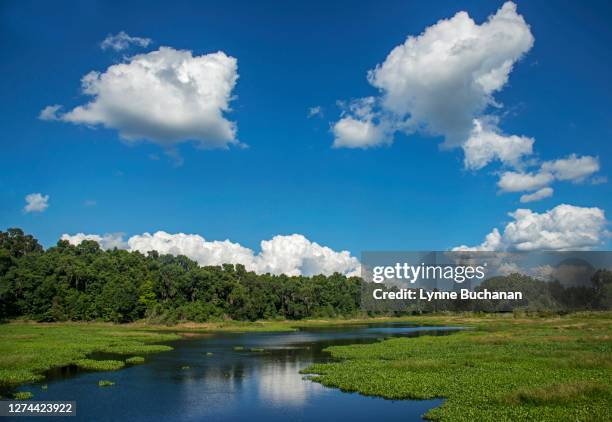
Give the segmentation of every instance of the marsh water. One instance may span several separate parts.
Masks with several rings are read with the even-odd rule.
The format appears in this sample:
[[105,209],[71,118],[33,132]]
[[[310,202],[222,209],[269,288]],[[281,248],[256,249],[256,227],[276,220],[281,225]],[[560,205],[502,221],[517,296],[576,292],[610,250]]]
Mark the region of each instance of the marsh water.
[[[372,324],[321,329],[304,329],[294,332],[260,333],[222,333],[208,334],[170,342],[175,350],[146,356],[146,363],[111,372],[91,372],[68,368],[53,370],[45,382],[49,388],[43,391],[40,385],[29,385],[21,389],[35,392],[35,400],[73,400],[77,402],[77,415],[69,420],[98,421],[149,421],[153,420],[174,421],[323,421],[332,420],[363,421],[386,420],[417,421],[429,409],[441,404],[442,400],[388,400],[340,391],[306,379],[299,371],[312,363],[330,361],[330,355],[322,350],[328,346],[375,342],[388,337],[448,334],[455,329],[451,327],[421,327],[396,324]],[[110,380],[116,383],[112,387],[97,387],[98,380]],[[251,347],[265,351],[250,351]],[[241,346],[245,350],[234,350]]]

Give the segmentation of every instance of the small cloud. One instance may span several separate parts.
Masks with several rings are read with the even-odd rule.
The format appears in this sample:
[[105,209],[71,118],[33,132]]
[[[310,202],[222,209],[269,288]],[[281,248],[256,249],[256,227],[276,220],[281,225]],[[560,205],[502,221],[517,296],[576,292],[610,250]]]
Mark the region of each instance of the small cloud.
[[533,193],[529,194],[525,194],[520,197],[520,202],[525,203],[537,201],[552,196],[554,192],[552,188],[548,187],[543,187],[545,188],[540,189]]
[[158,154],[156,154],[152,153],[148,155],[148,157],[149,159],[154,161],[158,161],[160,158]]
[[531,173],[527,173],[508,171],[501,174],[501,176],[497,184],[502,192],[510,192],[533,191],[541,189],[554,181],[554,176],[547,172]]
[[588,156],[579,157],[575,154],[571,154],[566,158],[544,162],[541,167],[542,171],[553,174],[557,180],[571,181],[575,183],[579,183],[582,182],[590,176],[599,171],[600,167],[598,157]]
[[184,164],[184,160],[179,151],[175,148],[170,148],[165,150],[165,152],[174,167],[180,167]]
[[83,205],[87,207],[93,207],[97,205],[97,202],[98,201],[89,199],[84,201]]
[[124,31],[120,31],[120,32],[114,35],[110,34],[104,39],[100,45],[101,49],[104,50],[111,49],[115,51],[120,51],[124,50],[128,48],[132,45],[145,48],[153,41],[149,38],[133,37],[129,35]]
[[591,182],[593,185],[597,185],[604,184],[608,182],[608,180],[606,176],[600,176],[592,178]]
[[60,120],[60,116],[59,118],[58,113],[62,107],[61,105],[50,105],[44,108],[39,114],[39,119],[46,121],[51,121]]
[[323,111],[321,106],[315,106],[309,108],[307,117],[309,118],[318,117],[322,118],[324,116]]
[[42,212],[46,210],[49,206],[48,202],[49,198],[49,195],[43,195],[40,193],[32,193],[25,196],[26,205],[23,210],[27,213],[34,212]]

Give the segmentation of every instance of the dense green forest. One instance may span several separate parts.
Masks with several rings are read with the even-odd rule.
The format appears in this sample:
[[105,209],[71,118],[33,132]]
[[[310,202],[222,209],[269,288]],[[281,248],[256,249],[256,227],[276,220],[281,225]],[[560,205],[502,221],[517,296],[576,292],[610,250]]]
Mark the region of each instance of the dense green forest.
[[[225,319],[246,320],[269,319],[300,319],[310,317],[347,317],[365,314],[360,305],[362,290],[372,288],[357,277],[347,277],[341,274],[319,275],[308,277],[249,273],[242,265],[202,266],[184,256],[161,255],[155,252],[144,254],[122,250],[102,250],[96,241],[84,241],[76,247],[61,239],[55,246],[45,250],[35,238],[19,229],[9,229],[0,233],[0,319],[25,317],[40,321],[93,320],[128,322],[145,318],[153,322],[170,323],[184,320],[201,322]],[[522,309],[565,311],[581,309],[609,309],[611,303],[612,273],[602,269],[596,273],[590,286],[564,288],[558,282],[544,283],[518,274],[486,280],[478,289],[501,290],[520,290],[525,292],[525,300],[518,304]],[[415,302],[395,311],[400,314],[441,311],[508,311],[517,305],[499,301],[441,301],[434,303]],[[388,313],[389,307],[376,312],[369,311],[370,315]]]

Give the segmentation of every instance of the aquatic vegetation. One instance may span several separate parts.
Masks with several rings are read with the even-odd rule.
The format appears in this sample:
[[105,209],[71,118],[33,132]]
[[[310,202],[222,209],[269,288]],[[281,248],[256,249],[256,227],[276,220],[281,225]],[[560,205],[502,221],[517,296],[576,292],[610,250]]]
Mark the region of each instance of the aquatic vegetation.
[[186,370],[190,369],[190,366],[184,365],[185,366],[181,366],[181,370]]
[[252,352],[264,352],[265,350],[266,349],[260,348],[253,347],[253,348],[248,349]]
[[310,378],[330,387],[337,387],[343,390],[393,399],[418,399],[447,398],[442,405],[426,413],[425,417],[432,420],[467,421],[530,420],[547,421],[570,420],[610,420],[609,410],[612,403],[612,313],[589,313],[547,318],[521,318],[490,316],[421,317],[416,320],[453,325],[469,325],[475,328],[444,336],[425,336],[414,338],[397,338],[365,345],[335,346],[327,349],[336,361],[314,365],[301,372],[314,375]]
[[108,353],[121,354],[125,355],[136,354],[145,354],[161,352],[168,351],[172,350],[172,347],[165,345],[147,345],[135,343],[128,344],[113,345],[103,348],[101,351]]
[[145,362],[145,358],[141,356],[135,356],[127,359],[125,360],[126,364],[141,364]]
[[132,355],[141,354],[142,348],[148,353],[170,350],[170,346],[153,344],[159,342],[181,339],[177,335],[170,333],[161,333],[124,326],[84,323],[55,323],[51,324],[9,323],[0,325],[0,386],[15,386],[20,384],[40,381],[44,379],[43,373],[54,367],[67,366],[77,361],[85,359],[93,352],[117,351]]
[[100,387],[104,387],[116,385],[114,381],[106,380],[99,380],[97,384],[99,388]]
[[121,361],[115,360],[101,360],[85,359],[81,359],[74,362],[75,365],[82,369],[88,370],[101,371],[106,371],[117,370],[123,368],[125,364]]
[[[0,370],[0,385],[16,385],[38,381],[44,378],[42,375],[36,374],[26,369],[14,369],[4,368]],[[0,365],[4,357],[0,356]],[[0,349],[2,348],[0,344]]]
[[41,386],[41,389],[45,391],[48,390],[48,386],[49,385],[45,384]]
[[213,352],[206,352],[206,356],[213,356]]
[[232,349],[235,351],[243,351],[244,349],[244,347],[242,346],[236,346]]
[[13,396],[15,400],[27,400],[32,398],[33,397],[33,393],[29,391],[22,391],[20,392],[16,392]]

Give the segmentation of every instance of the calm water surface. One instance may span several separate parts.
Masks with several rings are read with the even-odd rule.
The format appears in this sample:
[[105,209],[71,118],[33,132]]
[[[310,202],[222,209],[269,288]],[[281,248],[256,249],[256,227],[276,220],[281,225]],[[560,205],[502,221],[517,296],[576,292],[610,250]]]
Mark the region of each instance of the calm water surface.
[[[310,329],[287,333],[213,334],[172,342],[173,351],[146,356],[146,363],[111,372],[89,372],[69,368],[53,371],[47,381],[48,391],[42,391],[39,384],[26,386],[21,389],[34,391],[34,400],[76,400],[78,415],[67,420],[100,421],[245,421],[338,421],[344,419],[348,422],[381,420],[416,421],[429,409],[440,405],[442,400],[409,401],[405,400],[393,401],[347,393],[304,379],[299,371],[314,362],[324,362],[330,359],[329,354],[322,351],[325,347],[336,345],[370,343],[387,337],[449,334],[455,327],[419,327],[396,324],[346,326],[324,329]],[[116,381],[116,385],[103,388],[96,386],[100,379]],[[264,348],[266,352],[249,352],[248,348]],[[246,351],[234,351],[234,346],[242,346]],[[213,356],[206,356],[206,352],[212,352]]]

